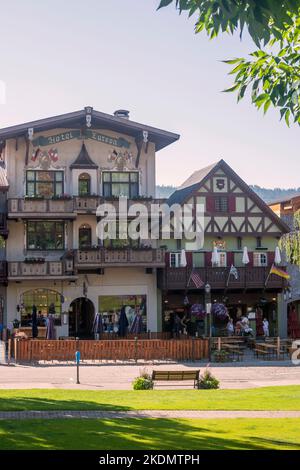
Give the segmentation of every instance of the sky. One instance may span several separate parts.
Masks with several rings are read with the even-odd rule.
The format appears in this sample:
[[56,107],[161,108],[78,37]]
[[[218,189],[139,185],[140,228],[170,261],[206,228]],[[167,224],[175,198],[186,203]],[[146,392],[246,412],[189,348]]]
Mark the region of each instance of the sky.
[[256,48],[246,35],[241,43],[238,34],[233,37],[226,35],[211,41],[204,33],[194,35],[194,20],[178,14],[173,6],[156,11],[160,0],[42,0],[1,0],[0,78],[6,89],[5,102],[0,105],[0,128],[46,117],[82,109],[86,106],[111,114],[117,109],[128,109],[132,120],[181,134],[180,140],[157,153],[157,183],[178,186],[194,171],[222,158],[249,184],[255,184],[265,187],[300,187],[299,140],[299,128],[293,125],[289,128],[279,120],[279,111],[272,110],[265,116],[254,108],[248,97],[237,105],[235,94],[222,92],[233,80],[228,75],[230,68],[221,60],[246,55]]

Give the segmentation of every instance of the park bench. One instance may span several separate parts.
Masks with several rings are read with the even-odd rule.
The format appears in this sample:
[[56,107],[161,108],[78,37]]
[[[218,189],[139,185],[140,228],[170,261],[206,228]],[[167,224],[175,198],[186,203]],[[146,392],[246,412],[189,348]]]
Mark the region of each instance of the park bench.
[[160,381],[173,381],[171,382],[180,381],[193,381],[194,387],[194,388],[198,388],[200,372],[200,370],[196,370],[174,371],[158,371],[154,370],[152,373],[152,380],[153,382]]

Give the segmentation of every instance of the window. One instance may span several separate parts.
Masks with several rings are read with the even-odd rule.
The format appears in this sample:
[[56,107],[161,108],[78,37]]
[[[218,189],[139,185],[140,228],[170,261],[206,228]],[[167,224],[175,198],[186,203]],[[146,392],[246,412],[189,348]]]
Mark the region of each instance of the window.
[[257,267],[261,267],[269,265],[268,264],[268,260],[267,253],[258,253],[254,252],[253,255],[253,265]]
[[55,311],[55,324],[60,324],[61,312],[61,303],[62,301],[60,293],[53,291],[49,289],[33,289],[25,292],[21,297],[21,326],[31,326],[31,320],[32,308],[34,304],[37,308],[38,318],[38,326],[45,326],[45,319],[48,315],[50,305],[53,304]]
[[237,237],[237,249],[240,250],[242,249],[242,237]]
[[90,248],[92,244],[92,237],[91,228],[89,225],[85,224],[86,225],[82,225],[79,229],[79,249]]
[[[116,238],[112,238],[110,235],[109,238],[105,238],[102,245],[106,248],[122,249],[125,248],[138,248],[140,245],[140,239],[135,240],[129,237],[128,236],[128,227],[127,222],[121,223],[123,222],[116,222]],[[113,230],[113,226],[110,228],[108,223],[105,228],[104,233],[110,230]]]
[[90,195],[90,189],[91,191],[90,184],[90,175],[86,173],[84,173],[79,176],[78,185],[78,192],[79,196],[85,196]]
[[226,197],[218,197],[216,198],[215,199],[215,211],[218,212],[228,212],[228,198]]
[[103,197],[113,197],[126,196],[129,198],[133,198],[139,196],[139,181],[138,172],[102,172],[103,182]]
[[64,193],[64,175],[63,171],[34,171],[30,170],[26,172],[26,196],[42,196],[47,197],[58,196]]
[[227,265],[227,253],[225,252],[219,252],[219,260],[218,267],[226,267]]
[[64,250],[64,223],[56,221],[27,221],[27,250]]
[[122,310],[125,314],[128,321],[128,333],[134,327],[133,323],[138,313],[141,318],[141,322],[139,322],[139,332],[147,332],[147,299],[146,295],[113,295],[109,296],[105,295],[98,297],[98,311],[101,313],[103,320],[104,333],[114,333],[118,332],[120,314]]
[[261,248],[262,246],[262,239],[261,237],[257,237],[256,240],[256,248]]
[[170,267],[180,267],[181,257],[181,253],[170,253]]

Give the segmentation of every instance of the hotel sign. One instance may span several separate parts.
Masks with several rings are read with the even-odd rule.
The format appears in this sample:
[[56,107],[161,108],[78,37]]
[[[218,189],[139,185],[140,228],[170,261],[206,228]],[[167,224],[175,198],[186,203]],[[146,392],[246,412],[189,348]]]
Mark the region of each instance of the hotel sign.
[[50,145],[54,145],[75,139],[90,139],[113,146],[118,147],[122,147],[129,148],[131,144],[127,140],[121,137],[115,138],[96,132],[92,130],[86,130],[83,132],[80,130],[72,130],[55,135],[47,137],[41,136],[37,138],[32,141],[34,147],[41,147]]

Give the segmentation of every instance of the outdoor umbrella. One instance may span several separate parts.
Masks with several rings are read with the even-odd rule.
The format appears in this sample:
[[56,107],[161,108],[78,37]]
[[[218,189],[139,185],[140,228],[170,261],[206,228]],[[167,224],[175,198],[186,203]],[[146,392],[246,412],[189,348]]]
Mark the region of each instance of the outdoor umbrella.
[[180,267],[185,267],[187,266],[187,262],[185,249],[182,249],[181,252],[180,263]]
[[130,332],[131,333],[137,334],[142,333],[143,327],[142,315],[139,313],[136,314],[131,327]]
[[55,333],[54,320],[54,316],[50,314],[47,319],[46,334],[46,338],[49,339],[55,339]]
[[277,246],[275,250],[275,260],[274,258],[275,264],[280,264],[281,262],[281,255],[279,247]]
[[124,305],[121,309],[119,321],[119,324],[118,335],[122,337],[126,336],[129,323],[125,312],[125,307]]
[[250,260],[249,261],[248,250],[246,246],[245,246],[243,250],[243,252],[242,263],[246,265],[247,264],[248,264]]
[[214,247],[214,249],[212,253],[212,257],[211,259],[212,265],[218,265],[219,263],[219,255],[217,247]]
[[37,313],[37,309],[35,305],[33,305],[32,310],[32,337],[34,338],[38,337],[38,330]]
[[102,316],[100,313],[96,313],[93,324],[92,328],[92,332],[93,332],[95,336],[96,334],[100,336],[103,332],[103,325]]

